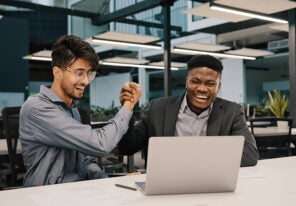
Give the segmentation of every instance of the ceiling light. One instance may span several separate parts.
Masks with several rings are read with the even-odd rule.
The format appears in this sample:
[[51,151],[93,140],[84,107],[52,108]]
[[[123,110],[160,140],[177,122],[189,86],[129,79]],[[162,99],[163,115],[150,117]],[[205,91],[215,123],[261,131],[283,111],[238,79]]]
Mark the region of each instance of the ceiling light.
[[266,56],[274,54],[275,53],[265,50],[254,49],[248,48],[240,48],[242,49],[232,50],[226,51],[227,54],[240,55],[256,57],[259,57]]
[[194,42],[186,42],[188,43],[180,44],[175,45],[175,47],[185,49],[194,50],[198,50],[212,52],[219,52],[224,50],[228,50],[232,48],[231,47],[222,45],[214,44],[209,44]]
[[156,42],[160,40],[160,38],[159,37],[149,36],[150,35],[133,34],[118,32],[112,31],[109,31],[93,36],[90,42],[92,44],[106,44],[115,46],[136,47],[146,48],[153,49],[161,49],[163,48],[159,45],[154,44],[151,42]]
[[101,33],[97,35],[94,36],[94,38],[101,39],[117,41],[126,42],[131,42],[135,43],[144,44],[153,42],[160,41],[160,38],[158,37],[147,35],[136,34],[126,33],[114,31],[106,31],[108,32]]
[[114,57],[112,58],[108,58],[103,60],[106,62],[122,63],[127,64],[145,64],[149,63],[149,60],[143,59],[128,58],[126,57]]
[[272,17],[262,14],[255,12],[244,10],[227,6],[222,5],[214,3],[213,1],[210,1],[210,9],[212,9],[224,12],[240,15],[250,17],[259,19],[269,21],[278,23],[282,23],[287,24],[288,22],[288,21]]
[[[128,67],[136,67],[140,68],[155,69],[163,69],[166,67],[162,66],[157,66],[149,65],[133,64],[122,63],[112,62],[108,62],[103,60],[98,63],[101,65],[115,66]],[[180,68],[172,67],[171,66],[171,70],[177,70]]]
[[92,41],[93,43],[102,44],[107,44],[117,46],[128,46],[137,47],[153,49],[161,49],[163,48],[159,45],[146,44],[142,44],[130,42],[124,42],[120,41],[110,40],[101,39],[93,38]]
[[[171,62],[171,67],[179,68],[183,68],[188,66],[187,65],[186,63],[178,62]],[[161,62],[152,62],[148,65],[156,66],[160,66],[164,67],[165,64],[164,61],[159,61]]]
[[[225,23],[225,21],[234,22],[238,22],[245,21],[250,19],[250,17],[248,17],[227,13],[222,12],[211,9],[210,8],[208,3],[204,3],[196,7],[191,8],[184,11],[182,12],[185,13],[193,15],[198,16],[217,19],[215,21],[215,23],[209,23],[212,24],[208,26],[218,25],[217,24]],[[198,28],[205,28],[207,24],[204,25],[202,24],[199,25]]]
[[52,61],[51,54],[52,51],[50,50],[42,50],[37,52],[36,52],[31,55],[24,56],[23,59],[30,60],[48,61]]
[[33,60],[46,61],[52,61],[52,58],[50,57],[38,56],[30,55],[26,55],[28,56],[24,56],[23,59],[29,60]]
[[240,59],[253,60],[257,59],[254,57],[238,55],[234,55],[221,53],[209,52],[205,51],[193,50],[177,48],[173,48],[173,52],[178,53],[191,54],[196,55],[194,54],[206,55],[210,55],[222,58],[233,58]]

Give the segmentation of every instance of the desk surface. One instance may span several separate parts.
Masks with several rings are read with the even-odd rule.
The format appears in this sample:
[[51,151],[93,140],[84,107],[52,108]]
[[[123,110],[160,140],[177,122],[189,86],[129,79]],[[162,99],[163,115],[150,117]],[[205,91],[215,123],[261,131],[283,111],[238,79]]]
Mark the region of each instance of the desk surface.
[[[254,128],[255,131],[257,135],[264,136],[270,136],[272,134],[276,134],[283,135],[287,134],[288,130],[287,129],[274,126],[272,127],[258,127]],[[291,131],[292,136],[296,136],[296,128],[292,128]],[[252,129],[250,128],[249,128],[250,130]]]
[[164,205],[174,206],[178,205],[195,206],[201,205],[206,206],[257,206],[262,205],[277,206],[281,205],[290,206],[295,206],[296,202],[296,157],[281,158],[259,161],[257,166],[240,169],[240,175],[236,191],[232,193],[212,193],[198,194],[176,195],[150,196],[145,196],[138,191],[134,191],[115,187],[114,184],[117,183],[133,186],[134,181],[144,180],[145,175],[128,176],[122,177],[63,184],[3,191],[0,192],[1,205],[19,206],[20,205],[43,206],[50,206],[61,205],[65,206],[100,205],[127,205],[131,206],[136,205],[157,205],[166,206]]

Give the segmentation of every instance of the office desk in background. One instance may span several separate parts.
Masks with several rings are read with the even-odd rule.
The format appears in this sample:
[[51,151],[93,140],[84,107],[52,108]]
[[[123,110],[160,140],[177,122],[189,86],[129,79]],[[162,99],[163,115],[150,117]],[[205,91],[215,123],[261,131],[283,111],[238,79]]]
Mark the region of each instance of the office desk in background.
[[[0,155],[8,155],[8,152],[7,143],[6,139],[0,139]],[[19,141],[18,142],[17,149],[17,153],[20,154],[21,152],[21,145]]]
[[277,206],[281,205],[288,206],[295,206],[296,202],[296,156],[292,157],[264,160],[259,161],[257,166],[253,167],[240,168],[240,176],[236,191],[232,193],[215,193],[193,194],[153,196],[145,196],[138,191],[134,191],[113,186],[116,184],[121,184],[134,187],[134,181],[141,181],[145,179],[145,175],[138,175],[87,181],[47,186],[36,187],[3,191],[0,192],[1,205],[17,206],[21,205],[40,206],[53,206],[57,205],[70,206],[97,205],[106,205],[111,206],[116,205],[125,205],[132,206],[136,205],[171,206],[178,205],[195,206],[199,205],[210,206],[261,206],[265,205],[272,206]]
[[[266,127],[258,127],[254,128],[256,129],[256,134],[258,134],[264,136],[269,136],[271,134],[285,134],[287,133],[287,129],[278,127],[276,126],[270,126]],[[296,128],[291,128],[291,135],[295,137],[296,137]],[[251,132],[251,128],[249,126],[249,128]]]
[[[254,128],[256,130],[256,134],[257,134],[261,136],[269,136],[271,134],[276,134],[283,135],[287,134],[287,129],[285,129],[278,127],[258,127]],[[292,136],[296,136],[296,128],[292,128],[291,130],[291,134]]]

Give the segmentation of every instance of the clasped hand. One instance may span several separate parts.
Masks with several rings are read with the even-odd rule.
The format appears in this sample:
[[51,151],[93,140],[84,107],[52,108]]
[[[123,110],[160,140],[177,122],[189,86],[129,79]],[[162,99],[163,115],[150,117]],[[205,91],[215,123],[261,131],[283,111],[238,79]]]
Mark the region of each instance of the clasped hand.
[[134,82],[129,82],[125,83],[121,90],[119,99],[122,106],[126,107],[131,110],[133,109],[135,105],[139,100],[142,94],[142,90],[140,85]]

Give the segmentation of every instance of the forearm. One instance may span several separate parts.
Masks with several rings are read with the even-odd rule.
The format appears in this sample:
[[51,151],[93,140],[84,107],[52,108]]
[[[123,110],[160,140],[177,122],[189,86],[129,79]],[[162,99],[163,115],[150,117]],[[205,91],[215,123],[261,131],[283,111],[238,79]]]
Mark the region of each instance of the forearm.
[[257,164],[258,159],[259,155],[257,149],[256,142],[254,137],[251,133],[248,127],[245,119],[243,110],[240,110],[238,113],[236,120],[234,124],[234,130],[232,133],[232,134],[237,135],[243,135],[245,138],[244,146],[243,151],[241,163],[241,166],[253,166]]
[[78,151],[93,156],[101,156],[111,151],[117,144],[127,130],[128,128],[128,123],[132,114],[132,112],[125,108],[121,109],[114,118],[109,121],[103,128],[93,129],[88,125],[84,125],[72,118],[71,116],[64,112],[56,112],[56,108],[46,112],[47,116],[35,115],[38,114],[42,114],[42,110],[34,109],[33,113],[25,121],[28,126],[23,128],[27,130],[26,134],[22,138],[49,146],[60,147]]

